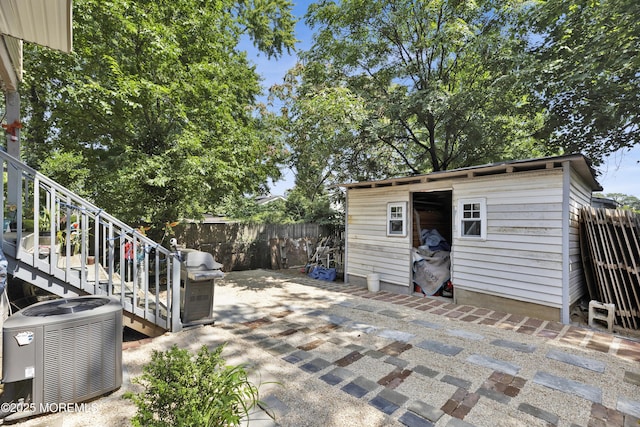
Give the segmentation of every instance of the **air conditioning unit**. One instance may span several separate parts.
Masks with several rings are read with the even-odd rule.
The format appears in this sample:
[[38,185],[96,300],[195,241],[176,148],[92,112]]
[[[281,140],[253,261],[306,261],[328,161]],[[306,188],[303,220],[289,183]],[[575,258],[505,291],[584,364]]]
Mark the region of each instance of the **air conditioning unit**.
[[3,329],[3,357],[2,361],[4,390],[2,401],[11,403],[2,406],[6,412],[1,416],[7,421],[53,411],[97,397],[117,389],[122,385],[122,306],[118,300],[107,296],[84,296],[47,301],[35,304],[17,312],[5,321]]

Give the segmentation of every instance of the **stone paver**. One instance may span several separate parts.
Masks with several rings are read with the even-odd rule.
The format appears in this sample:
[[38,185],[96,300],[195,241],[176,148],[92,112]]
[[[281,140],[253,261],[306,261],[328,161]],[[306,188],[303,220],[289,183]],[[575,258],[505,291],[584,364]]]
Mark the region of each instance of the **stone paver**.
[[378,379],[378,384],[379,384],[389,389],[394,389],[404,381],[412,372],[411,370],[404,370],[400,368],[396,368],[391,372],[379,380]]
[[420,401],[412,401],[407,407],[407,409],[424,418],[430,421],[435,422],[441,418],[444,413],[441,409],[436,408],[424,402]]
[[477,393],[473,393],[461,388],[459,388],[454,394],[441,408],[443,412],[455,418],[462,420],[471,410],[481,396]]
[[601,389],[593,386],[576,381],[554,375],[549,373],[538,371],[533,378],[533,382],[557,390],[579,396],[596,403],[601,403],[602,397],[602,393]]
[[521,389],[525,387],[527,381],[524,378],[512,375],[499,371],[494,371],[487,380],[483,383],[483,387],[488,389],[495,390],[509,397],[516,397],[519,393]]
[[433,378],[440,374],[439,373],[438,371],[437,371],[422,365],[418,365],[413,368],[414,372],[425,376]]
[[268,338],[269,338],[269,336],[265,334],[259,333],[251,333],[253,334],[248,334],[243,336],[243,338],[247,340],[256,342],[264,340]]
[[[237,315],[227,304],[224,310],[234,322],[231,326],[223,324],[238,339],[255,346],[301,374],[309,384],[316,381],[336,392],[336,399],[358,399],[367,409],[386,417],[381,425],[420,427],[471,427],[485,408],[493,408],[492,417],[506,416],[503,426],[521,420],[539,420],[540,425],[583,427],[639,427],[640,411],[640,343],[575,326],[471,306],[461,306],[442,300],[379,292],[374,294],[358,286],[325,282],[289,275],[287,281],[327,290],[327,304],[316,295],[313,306],[300,307],[291,299],[273,304],[271,308],[251,309],[245,305]],[[303,409],[289,405],[287,400],[269,394],[273,407],[278,408],[277,421],[289,425],[283,418]],[[541,404],[549,393],[556,401],[563,392],[576,408],[577,419],[568,418],[562,413],[574,409]],[[614,375],[625,386],[613,391],[607,381],[608,375]],[[623,364],[626,369],[613,371],[611,365],[613,358]],[[478,425],[494,425],[491,418],[480,421]]]
[[325,320],[336,325],[343,325],[348,323],[352,321],[353,320],[347,317],[330,314],[328,315],[324,316],[321,317]]
[[460,378],[450,375],[444,375],[441,379],[441,381],[455,386],[459,388],[462,388],[468,390],[471,386],[471,382],[464,379]]
[[345,380],[341,377],[337,375],[332,372],[330,372],[321,376],[320,379],[330,385],[336,385]]
[[388,355],[380,351],[374,350],[370,350],[365,353],[366,356],[376,359],[382,359],[386,357]]
[[417,347],[434,352],[448,356],[454,356],[461,352],[464,349],[461,347],[450,345],[437,341],[429,340],[425,340],[416,344]]
[[510,397],[496,390],[482,387],[481,387],[475,392],[480,395],[503,404],[508,404],[511,399]]
[[456,418],[452,418],[447,422],[446,427],[474,427],[473,424],[468,423],[462,420]]
[[393,310],[381,310],[377,312],[383,315],[397,319],[402,319],[404,318],[408,315],[404,313],[399,311]]
[[391,389],[385,388],[377,395],[399,406],[401,406],[408,401],[408,397]]
[[302,350],[298,350],[282,358],[285,360],[290,363],[295,364],[304,360],[308,359],[312,357],[312,354],[306,351]]
[[447,331],[449,335],[463,338],[471,340],[483,340],[484,336],[479,334],[459,329],[455,329],[451,330],[451,329]]
[[321,339],[315,339],[305,344],[298,346],[298,348],[305,351],[309,351],[314,349],[324,344],[325,344],[326,341]]
[[354,383],[362,387],[368,391],[372,391],[378,388],[378,386],[375,382],[361,376],[359,376],[353,380],[353,384]]
[[370,334],[375,332],[378,328],[368,324],[358,322],[354,322],[348,325],[352,329],[360,331],[364,333]]
[[401,368],[407,367],[410,363],[409,361],[398,358],[394,356],[390,356],[384,360],[384,362]]
[[338,360],[333,363],[336,365],[342,367],[348,366],[349,364],[353,363],[363,357],[364,357],[364,355],[357,351],[352,351],[352,352]]
[[435,329],[440,329],[443,327],[442,326],[436,323],[425,321],[426,320],[416,319],[418,320],[413,320],[412,323],[428,328]]
[[395,341],[379,349],[379,351],[390,356],[397,356],[409,349],[413,346],[403,341]]
[[576,366],[593,371],[601,373],[605,371],[606,363],[593,359],[577,355],[571,354],[557,350],[550,350],[546,355],[547,358],[556,360]]
[[432,427],[434,424],[427,420],[411,412],[405,412],[400,418],[399,416],[399,421],[403,424],[408,427]]
[[330,366],[331,366],[331,362],[320,358],[316,358],[300,366],[300,370],[301,369],[307,372],[312,373],[318,372]]
[[342,387],[341,390],[357,398],[358,398],[362,397],[368,393],[368,390],[352,382],[350,382]]
[[378,308],[374,306],[362,304],[360,304],[353,307],[355,309],[370,312],[374,312],[378,310]]
[[624,381],[628,383],[633,384],[637,386],[640,386],[640,372],[625,371],[624,377]]
[[397,410],[400,406],[393,403],[382,397],[379,395],[370,400],[369,404],[373,406],[385,414],[390,415]]
[[624,398],[620,398],[617,403],[617,409],[622,412],[633,416],[640,419],[640,401],[635,401],[630,399]]
[[275,355],[278,355],[292,352],[293,351],[297,349],[291,345],[287,343],[279,343],[281,344],[276,344],[276,345],[267,349],[268,352]]
[[541,419],[554,426],[559,424],[559,417],[556,415],[534,406],[527,403],[521,403],[518,407],[519,410],[528,414],[532,415],[537,418]]
[[362,397],[377,388],[378,386],[376,383],[361,376],[359,376],[347,384],[342,387],[342,390],[351,395],[358,398]]
[[393,330],[386,329],[380,331],[376,333],[379,337],[393,339],[399,341],[408,342],[413,339],[416,335],[408,332]]
[[532,353],[536,350],[535,346],[518,342],[516,342],[505,340],[499,339],[491,341],[491,344],[497,346],[506,348],[525,353]]
[[336,385],[344,381],[348,378],[352,377],[354,374],[350,371],[341,367],[337,367],[328,372],[320,377],[320,379],[331,385]]
[[469,362],[477,365],[482,366],[503,372],[508,374],[515,375],[520,371],[520,367],[516,365],[509,362],[503,361],[487,356],[476,354],[474,354],[465,359]]

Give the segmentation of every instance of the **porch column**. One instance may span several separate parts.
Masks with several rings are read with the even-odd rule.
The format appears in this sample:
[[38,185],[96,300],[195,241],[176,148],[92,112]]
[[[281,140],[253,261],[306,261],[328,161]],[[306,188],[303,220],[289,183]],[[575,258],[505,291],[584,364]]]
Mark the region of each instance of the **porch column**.
[[[20,160],[20,99],[19,92],[15,91],[6,91],[6,110],[5,121],[7,128],[5,129],[6,143],[6,149],[7,153]],[[20,172],[14,168],[8,168],[7,203],[18,206],[18,200],[21,176]]]

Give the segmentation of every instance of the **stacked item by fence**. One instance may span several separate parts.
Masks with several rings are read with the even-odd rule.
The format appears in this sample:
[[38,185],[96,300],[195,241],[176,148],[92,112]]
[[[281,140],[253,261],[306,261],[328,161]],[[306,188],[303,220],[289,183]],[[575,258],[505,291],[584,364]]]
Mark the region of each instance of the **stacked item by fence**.
[[306,267],[307,272],[309,277],[327,281],[335,281],[337,276],[336,261],[334,254],[338,248],[334,247],[332,239],[325,237],[318,244],[314,253]]
[[615,305],[615,325],[628,330],[640,330],[640,216],[627,210],[585,207],[580,211],[580,222],[581,230],[580,241],[586,282],[590,299],[600,303]]
[[436,229],[422,229],[420,235],[420,239],[421,245],[417,248],[412,248],[413,264],[413,282],[420,292],[427,296],[439,295],[448,296],[452,296],[452,287],[450,283],[450,245],[440,234]]

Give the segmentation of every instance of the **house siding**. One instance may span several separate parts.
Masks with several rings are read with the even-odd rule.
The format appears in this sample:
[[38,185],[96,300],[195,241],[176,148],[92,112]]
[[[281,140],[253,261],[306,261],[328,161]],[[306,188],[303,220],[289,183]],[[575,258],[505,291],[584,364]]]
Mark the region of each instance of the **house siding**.
[[[562,306],[563,251],[562,243],[563,229],[563,190],[562,169],[540,172],[526,172],[502,175],[498,177],[480,177],[453,183],[454,235],[452,251],[452,279],[455,288],[558,308]],[[457,211],[458,200],[469,198],[485,198],[487,211],[487,232],[486,241],[459,238]]]

